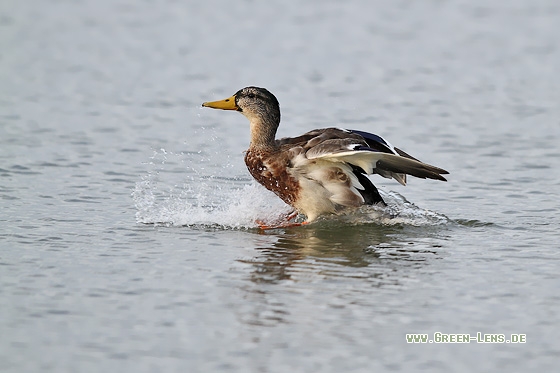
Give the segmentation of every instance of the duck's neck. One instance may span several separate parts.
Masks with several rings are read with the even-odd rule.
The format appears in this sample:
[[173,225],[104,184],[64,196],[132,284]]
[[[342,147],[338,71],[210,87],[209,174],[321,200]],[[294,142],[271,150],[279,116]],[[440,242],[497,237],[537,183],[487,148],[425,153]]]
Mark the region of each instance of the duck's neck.
[[271,148],[275,148],[276,146],[275,138],[276,134],[276,127],[270,127],[270,124],[265,124],[259,121],[252,120],[250,124],[251,135],[251,139],[250,148],[261,148],[265,149]]
[[268,112],[266,113],[250,114],[246,115],[250,122],[251,141],[250,148],[257,149],[265,149],[269,150],[277,147],[275,139],[276,134],[280,121],[280,116],[278,112]]

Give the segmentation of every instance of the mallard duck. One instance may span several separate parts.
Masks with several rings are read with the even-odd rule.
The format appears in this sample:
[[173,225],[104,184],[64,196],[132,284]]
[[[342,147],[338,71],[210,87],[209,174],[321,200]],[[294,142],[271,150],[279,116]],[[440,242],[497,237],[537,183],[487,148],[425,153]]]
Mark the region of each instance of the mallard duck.
[[274,193],[286,203],[294,208],[294,215],[303,214],[306,218],[305,223],[309,223],[326,214],[340,214],[364,205],[385,204],[377,189],[366,175],[377,174],[386,178],[393,178],[402,185],[406,185],[406,175],[437,180],[446,181],[442,174],[449,174],[446,170],[424,163],[395,147],[380,136],[362,131],[334,128],[316,129],[294,138],[275,138],[280,122],[280,110],[279,103],[275,96],[266,89],[252,86],[241,89],[232,96],[223,100],[203,103],[203,107],[238,111],[247,117],[250,123],[250,145],[245,155],[245,162],[250,173],[259,183]]

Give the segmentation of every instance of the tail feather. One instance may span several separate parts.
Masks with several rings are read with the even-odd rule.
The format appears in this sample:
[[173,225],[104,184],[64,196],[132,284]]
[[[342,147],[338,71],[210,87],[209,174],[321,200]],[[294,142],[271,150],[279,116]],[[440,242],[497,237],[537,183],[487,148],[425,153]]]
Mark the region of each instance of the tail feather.
[[[448,181],[440,174],[446,174],[449,172],[431,165],[405,158],[392,157],[379,160],[376,165],[376,167],[396,173],[404,173],[419,178],[427,179],[426,178],[444,181]],[[403,162],[404,158],[408,161]]]
[[368,177],[364,175],[363,170],[357,167],[353,166],[352,169],[353,175],[358,179],[360,183],[362,188],[357,188],[358,191],[362,196],[366,205],[371,205],[379,203],[383,206],[387,206],[385,202],[379,193],[377,189],[373,184]]

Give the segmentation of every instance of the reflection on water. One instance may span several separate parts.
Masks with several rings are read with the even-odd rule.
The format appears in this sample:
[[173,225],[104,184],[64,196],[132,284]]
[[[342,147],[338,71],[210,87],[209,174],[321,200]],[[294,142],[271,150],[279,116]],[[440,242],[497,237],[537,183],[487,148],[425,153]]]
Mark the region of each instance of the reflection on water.
[[378,286],[390,282],[394,284],[399,275],[395,271],[397,267],[413,268],[426,263],[429,258],[437,258],[436,247],[428,248],[418,248],[414,241],[419,237],[414,237],[414,233],[426,234],[425,227],[420,230],[413,227],[394,226],[390,227],[370,224],[355,226],[310,226],[286,230],[271,247],[256,248],[258,255],[250,260],[240,261],[253,264],[255,268],[251,275],[251,280],[257,282],[276,283],[283,280],[301,280],[305,273],[313,272],[315,276],[354,278],[364,278]]
[[251,325],[272,326],[282,323],[290,323],[301,317],[302,298],[314,297],[323,293],[327,299],[306,299],[305,304],[327,304],[328,308],[341,309],[357,306],[380,307],[374,302],[377,297],[388,292],[401,292],[409,282],[415,282],[419,270],[423,270],[434,260],[442,258],[439,252],[443,227],[434,227],[427,232],[426,227],[366,225],[347,226],[328,222],[323,224],[287,229],[282,234],[260,231],[256,234],[277,237],[276,241],[269,246],[256,248],[256,256],[250,259],[241,259],[237,261],[251,265],[248,274],[249,283],[244,283],[241,288],[245,303],[238,313],[241,322]]

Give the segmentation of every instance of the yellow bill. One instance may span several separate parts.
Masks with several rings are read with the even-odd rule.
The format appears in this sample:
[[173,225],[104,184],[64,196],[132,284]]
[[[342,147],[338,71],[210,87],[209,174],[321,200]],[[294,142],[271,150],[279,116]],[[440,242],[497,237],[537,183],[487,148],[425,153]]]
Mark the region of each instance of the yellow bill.
[[235,95],[232,96],[223,100],[216,101],[210,102],[205,102],[201,105],[204,107],[226,110],[237,110],[239,109],[236,104],[235,101]]

